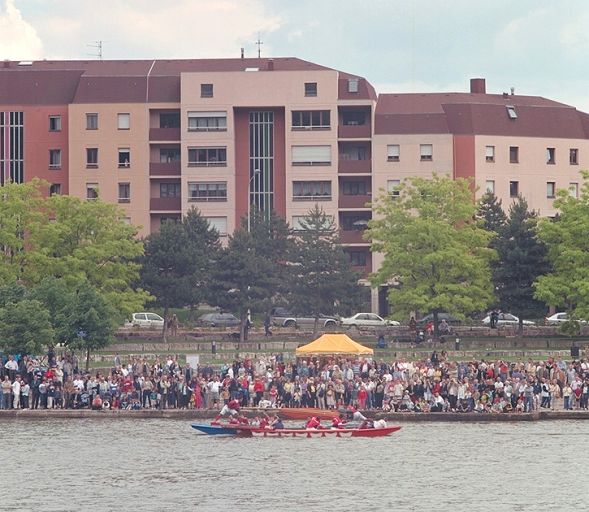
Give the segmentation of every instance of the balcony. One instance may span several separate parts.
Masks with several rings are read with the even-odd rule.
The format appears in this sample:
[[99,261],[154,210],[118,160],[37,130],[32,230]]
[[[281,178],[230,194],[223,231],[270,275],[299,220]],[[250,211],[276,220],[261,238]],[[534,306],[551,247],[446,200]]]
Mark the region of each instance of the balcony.
[[338,208],[369,208],[366,203],[370,202],[372,198],[371,194],[348,195],[340,194],[338,200]]
[[363,239],[364,230],[353,230],[343,231],[343,229],[340,233],[340,239],[342,244],[364,244],[368,245],[370,243]]
[[343,174],[350,173],[359,173],[370,174],[371,170],[371,159],[361,160],[354,160],[345,158],[340,155],[338,166],[338,172]]
[[178,212],[181,211],[181,197],[163,197],[155,198],[151,197],[150,200],[150,211]]
[[338,137],[341,138],[351,139],[366,138],[371,138],[371,128],[370,124],[363,124],[361,125],[338,125]]
[[150,162],[149,167],[149,172],[150,176],[179,176],[181,173],[181,163],[178,159],[177,161],[167,162]]
[[180,128],[150,128],[149,133],[149,141],[170,141],[179,142],[181,138],[181,133]]

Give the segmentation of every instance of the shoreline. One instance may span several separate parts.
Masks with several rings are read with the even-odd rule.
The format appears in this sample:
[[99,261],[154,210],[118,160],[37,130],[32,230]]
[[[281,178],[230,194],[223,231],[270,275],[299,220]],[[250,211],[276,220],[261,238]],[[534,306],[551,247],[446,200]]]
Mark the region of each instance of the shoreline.
[[[154,419],[195,420],[208,420],[216,417],[218,410],[179,410],[175,409],[161,410],[139,410],[135,411],[123,410],[109,410],[95,411],[86,409],[26,410],[0,410],[0,421],[11,420],[76,419],[106,419],[113,420],[117,419],[130,420]],[[367,416],[373,418],[382,418],[389,422],[407,423],[416,422],[469,422],[473,423],[506,422],[525,422],[571,420],[589,420],[589,411],[585,410],[577,411],[563,411],[543,410],[530,413],[502,413],[498,414],[488,413],[384,413],[377,411],[361,411]],[[253,411],[247,411],[249,416],[253,416]],[[266,412],[274,412],[277,410],[273,409]]]

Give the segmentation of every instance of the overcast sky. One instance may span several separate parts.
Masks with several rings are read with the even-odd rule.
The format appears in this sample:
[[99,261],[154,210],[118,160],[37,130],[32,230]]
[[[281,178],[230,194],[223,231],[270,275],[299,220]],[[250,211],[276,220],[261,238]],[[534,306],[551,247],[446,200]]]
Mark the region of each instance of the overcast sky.
[[0,59],[85,59],[95,50],[86,45],[98,40],[104,40],[104,59],[153,58],[195,58],[238,57],[240,47],[245,47],[247,57],[256,55],[255,41],[259,32],[263,41],[262,55],[266,57],[294,56],[366,77],[381,92],[467,91],[469,77],[486,77],[488,92],[500,93],[514,86],[517,94],[539,95],[570,104],[589,113],[589,1],[583,0],[177,0],[0,0]]

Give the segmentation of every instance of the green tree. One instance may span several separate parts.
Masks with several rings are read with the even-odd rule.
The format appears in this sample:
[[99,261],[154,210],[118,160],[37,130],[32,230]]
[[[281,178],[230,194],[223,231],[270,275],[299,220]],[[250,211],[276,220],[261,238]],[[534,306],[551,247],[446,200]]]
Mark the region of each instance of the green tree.
[[360,289],[358,282],[360,275],[354,271],[349,259],[339,244],[339,234],[332,216],[328,215],[316,204],[301,222],[301,229],[296,232],[294,256],[292,260],[289,300],[295,311],[315,317],[314,331],[316,332],[320,313],[332,315],[342,308],[349,309],[359,301]]
[[[164,315],[167,319],[171,307],[195,306],[206,300],[211,272],[220,250],[219,234],[195,209],[191,209],[180,223],[164,223],[159,232],[152,233],[145,241],[145,253],[141,260],[141,282],[143,287],[155,297],[155,304],[164,308]],[[166,324],[164,324],[163,333],[164,341],[166,338]]]
[[589,236],[589,174],[586,170],[582,172],[584,183],[582,184],[580,198],[573,197],[568,190],[559,190],[553,206],[561,212],[556,219],[543,218],[539,220],[538,233],[539,239],[547,246],[548,254],[548,260],[552,267],[552,271],[548,274],[538,278],[536,282],[536,298],[548,304],[565,309],[572,318],[589,318]]
[[61,319],[58,329],[58,335],[60,339],[65,341],[66,345],[73,350],[80,350],[84,352],[86,357],[86,369],[88,371],[91,352],[105,347],[113,341],[118,323],[118,316],[117,312],[101,293],[88,283],[70,296],[68,303],[60,315]]
[[263,311],[267,308],[268,300],[272,295],[276,286],[274,276],[275,263],[268,258],[256,247],[252,233],[239,229],[230,237],[227,245],[221,252],[217,263],[211,277],[211,295],[213,303],[225,310],[236,312],[240,319],[240,341],[245,341],[247,316],[249,311]]
[[549,267],[546,257],[546,246],[538,240],[536,231],[538,218],[536,213],[528,211],[528,203],[521,195],[510,207],[508,220],[499,230],[499,235],[495,240],[494,247],[497,251],[498,257],[497,263],[494,268],[493,278],[497,295],[502,308],[520,317],[519,329],[521,334],[523,330],[523,317],[528,316],[534,317],[542,316],[545,311],[545,303],[533,297],[535,292],[533,285],[539,276],[549,272]]
[[396,317],[405,316],[414,310],[433,313],[435,334],[438,335],[438,313],[443,311],[460,316],[486,308],[493,300],[490,263],[495,254],[488,246],[491,234],[480,226],[475,217],[476,207],[469,181],[462,179],[454,180],[434,174],[431,179],[419,178],[408,179],[401,185],[398,196],[383,195],[377,200],[375,209],[376,219],[369,222],[367,235],[372,242],[372,250],[383,254],[384,259],[380,268],[370,278],[374,287],[387,283],[398,284],[389,288],[388,298]]
[[491,192],[486,192],[479,200],[477,212],[477,217],[482,223],[482,227],[488,231],[499,233],[499,232],[507,222],[507,217],[502,207],[502,202]]
[[27,277],[25,243],[25,232],[34,228],[41,223],[47,222],[47,218],[42,209],[43,201],[40,190],[43,185],[42,181],[35,179],[25,184],[8,183],[2,186],[2,193],[0,197],[0,248],[0,284],[9,284]]
[[136,228],[125,223],[122,211],[116,206],[97,201],[85,201],[69,196],[52,196],[43,203],[42,208],[50,222],[43,222],[32,225],[28,231],[25,255],[27,272],[26,282],[34,285],[49,277],[64,279],[70,289],[74,289],[80,281],[86,281],[110,303],[117,312],[121,321],[132,312],[142,308],[149,296],[148,292],[133,287],[139,276],[139,265],[136,260],[143,254],[143,243],[136,238]]
[[50,320],[50,314],[41,302],[35,300],[23,299],[17,302],[10,302],[0,309],[0,346],[6,353],[39,354],[45,346],[53,344],[55,333]]

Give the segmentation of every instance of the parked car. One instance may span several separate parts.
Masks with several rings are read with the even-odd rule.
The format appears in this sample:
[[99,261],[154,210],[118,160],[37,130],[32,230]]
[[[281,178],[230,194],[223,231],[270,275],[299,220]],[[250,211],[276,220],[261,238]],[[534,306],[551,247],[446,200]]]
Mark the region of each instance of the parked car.
[[400,326],[399,322],[392,320],[386,320],[374,313],[358,313],[350,317],[341,319],[341,325],[345,327],[375,327]]
[[[285,308],[278,307],[272,309],[271,312],[272,324],[281,327],[301,327],[314,328],[315,324],[315,317],[308,315],[297,315],[290,312]],[[318,320],[318,326],[322,328],[332,328],[338,326],[338,319],[334,317],[320,314]]]
[[[551,326],[557,326],[569,321],[568,313],[564,312],[559,313],[555,313],[554,315],[545,318],[545,324]],[[581,319],[576,320],[582,324],[586,324],[588,321]]]
[[[519,318],[516,316],[509,313],[499,313],[497,323],[498,326],[509,325],[519,325]],[[485,325],[490,325],[490,316],[488,315],[481,321]],[[527,326],[535,325],[535,322],[528,320],[523,320],[523,325],[529,325]]]
[[[441,312],[438,315],[438,323],[445,319],[448,325],[454,326],[461,325],[463,321],[447,313]],[[428,323],[433,322],[434,318],[433,312],[416,321],[418,327],[425,327]]]
[[132,316],[131,323],[133,327],[148,328],[163,328],[164,324],[164,319],[159,315],[154,313],[146,312],[142,312],[138,313],[133,313]]
[[240,325],[240,320],[231,313],[209,313],[203,315],[199,317],[198,323],[203,326],[210,327],[232,327]]

